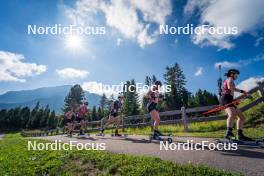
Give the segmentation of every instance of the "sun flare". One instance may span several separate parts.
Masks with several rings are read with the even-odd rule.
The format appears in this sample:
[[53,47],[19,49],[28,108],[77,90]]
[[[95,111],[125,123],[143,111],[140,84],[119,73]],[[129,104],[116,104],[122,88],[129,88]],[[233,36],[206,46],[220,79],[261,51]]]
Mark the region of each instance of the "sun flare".
[[81,37],[77,35],[69,35],[67,36],[66,36],[65,40],[67,48],[71,49],[72,50],[81,50],[83,47],[83,41]]

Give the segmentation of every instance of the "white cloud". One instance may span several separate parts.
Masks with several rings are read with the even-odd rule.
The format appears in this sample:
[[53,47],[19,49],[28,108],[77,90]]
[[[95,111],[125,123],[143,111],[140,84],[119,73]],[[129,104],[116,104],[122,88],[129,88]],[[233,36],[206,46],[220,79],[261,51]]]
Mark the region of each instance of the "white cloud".
[[264,37],[261,37],[257,38],[254,45],[255,47],[259,46],[259,45],[264,39]]
[[203,68],[202,67],[198,67],[194,75],[197,76],[201,76],[203,73]]
[[241,67],[246,66],[255,62],[264,61],[264,54],[261,54],[259,55],[254,58],[247,59],[236,61],[238,62],[234,62],[224,61],[215,63],[215,65],[214,65],[216,69],[219,67],[220,64],[222,67],[223,68],[228,68]]
[[91,15],[96,19],[96,14],[103,14],[106,20],[106,24],[121,33],[124,38],[134,40],[143,48],[144,46],[149,45],[155,42],[158,35],[157,31],[150,31],[150,26],[159,25],[165,24],[166,20],[166,17],[172,13],[172,7],[171,0],[132,0],[112,0],[108,1],[100,0],[80,0],[76,2],[75,9],[67,9],[65,13],[71,19],[76,23],[82,24],[91,22]]
[[221,61],[223,62],[219,62],[215,63],[215,68],[218,69],[219,67],[220,64],[222,68],[229,68],[240,67],[240,66],[239,62],[233,62],[225,61]]
[[26,77],[36,75],[38,75],[46,71],[47,69],[48,68],[44,65],[38,65],[35,63],[26,63],[22,61],[26,58],[21,54],[18,54],[5,51],[0,51],[0,82],[3,81],[7,82],[11,81],[20,82],[26,82],[25,76]]
[[123,39],[119,38],[117,40],[117,46],[120,46],[122,42],[122,40]]
[[62,69],[56,70],[56,73],[61,77],[64,79],[83,79],[87,77],[89,73],[88,71],[82,70],[71,68],[66,68]]
[[201,36],[193,36],[193,42],[202,46],[207,46],[209,45],[216,46],[220,49],[231,49],[234,45],[231,40],[236,37],[244,33],[250,33],[262,27],[263,27],[264,12],[263,10],[264,4],[264,0],[257,0],[253,1],[249,0],[228,0],[230,1],[222,0],[204,0],[200,1],[192,0],[188,0],[184,10],[186,16],[192,15],[197,9],[200,14],[200,25],[208,23],[210,26],[219,27],[227,26],[231,27],[235,26],[238,27],[238,33],[234,35],[214,35],[208,34]]
[[184,13],[185,15],[189,15],[189,16],[193,14],[195,10],[198,10],[200,12],[206,8],[206,7],[210,5],[210,3],[211,3],[215,2],[211,0],[199,0],[201,1],[193,0],[188,0],[188,1],[184,8]]
[[230,35],[228,36],[223,34],[221,35],[218,34],[214,35],[208,33],[208,31],[203,34],[200,34],[192,35],[192,40],[194,44],[199,45],[202,47],[211,46],[215,46],[219,47],[218,51],[222,50],[223,49],[230,49],[235,46],[234,45],[234,44],[230,42]]
[[251,77],[241,82],[237,85],[238,88],[243,90],[248,91],[253,88],[257,86],[258,84],[256,83],[261,82],[263,82],[264,81],[264,77]]

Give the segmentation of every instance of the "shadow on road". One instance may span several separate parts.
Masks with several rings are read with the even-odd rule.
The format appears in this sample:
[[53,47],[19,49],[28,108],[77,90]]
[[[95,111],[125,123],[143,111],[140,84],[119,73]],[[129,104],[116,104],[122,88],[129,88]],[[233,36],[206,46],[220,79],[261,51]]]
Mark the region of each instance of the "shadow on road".
[[117,140],[121,140],[130,141],[134,143],[150,143],[150,141],[145,139],[138,139],[126,137],[101,137],[100,139]]
[[142,139],[128,138],[123,138],[123,140],[129,141],[135,143],[150,143],[150,141],[146,139]]
[[263,159],[264,157],[264,150],[262,149],[258,149],[261,150],[262,150],[262,152],[253,150],[243,149],[239,148],[238,150],[232,151],[233,150],[220,151],[222,155],[233,156],[237,156],[251,158],[256,158]]

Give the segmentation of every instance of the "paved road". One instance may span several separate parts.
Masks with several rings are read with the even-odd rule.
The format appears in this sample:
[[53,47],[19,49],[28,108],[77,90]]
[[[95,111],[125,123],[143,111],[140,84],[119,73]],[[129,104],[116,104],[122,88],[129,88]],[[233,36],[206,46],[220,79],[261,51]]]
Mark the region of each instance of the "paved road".
[[[88,139],[84,139],[70,138],[60,135],[57,136],[52,136],[44,137],[40,137],[44,139],[55,140],[61,140],[68,143],[71,140],[77,141],[81,143],[106,143],[106,150],[111,152],[118,153],[124,153],[136,155],[142,155],[153,156],[158,157],[165,160],[168,160],[180,163],[186,163],[190,162],[194,164],[203,164],[211,167],[234,171],[239,171],[251,176],[257,176],[264,175],[264,148],[252,148],[240,147],[235,151],[214,151],[206,149],[204,151],[190,150],[187,151],[182,149],[178,150],[160,150],[160,146],[159,142],[155,143],[155,142],[150,143],[147,136],[128,136],[127,138],[104,136],[104,137],[92,135]],[[193,143],[197,143],[202,141],[206,141],[213,142],[214,139],[202,138],[177,137],[178,138],[174,138],[174,142],[187,142],[187,140],[193,140]]]

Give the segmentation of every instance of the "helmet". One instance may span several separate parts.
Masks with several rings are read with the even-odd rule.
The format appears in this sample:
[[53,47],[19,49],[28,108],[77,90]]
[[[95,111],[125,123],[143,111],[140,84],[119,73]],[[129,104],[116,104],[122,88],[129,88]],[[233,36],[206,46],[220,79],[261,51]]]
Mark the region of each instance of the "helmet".
[[124,97],[123,93],[119,93],[118,98],[124,98]]
[[160,81],[156,81],[155,84],[157,86],[162,86],[162,83]]
[[240,72],[236,69],[229,69],[227,73],[225,73],[225,76],[230,76],[232,74],[240,74]]

